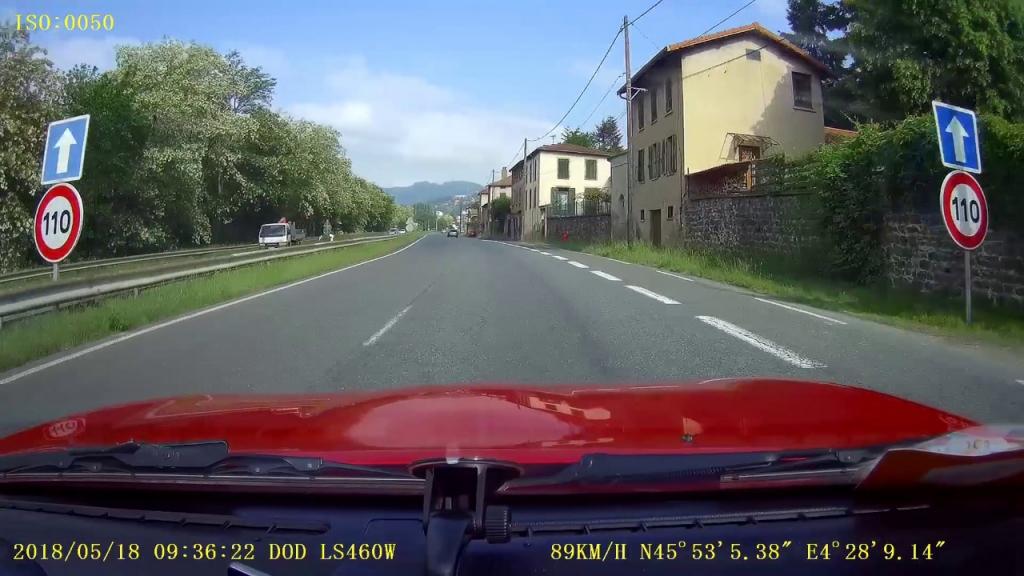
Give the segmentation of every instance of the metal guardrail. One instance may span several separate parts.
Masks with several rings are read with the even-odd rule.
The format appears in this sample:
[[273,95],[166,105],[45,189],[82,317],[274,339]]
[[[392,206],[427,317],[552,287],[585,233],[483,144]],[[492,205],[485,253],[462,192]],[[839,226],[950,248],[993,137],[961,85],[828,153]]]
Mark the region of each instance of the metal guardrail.
[[89,302],[129,293],[135,296],[142,290],[195,277],[209,275],[226,270],[245,267],[270,261],[303,256],[346,247],[395,239],[394,235],[334,243],[305,250],[295,250],[280,254],[264,256],[226,263],[199,267],[187,270],[165,273],[147,277],[118,280],[94,286],[75,288],[55,294],[41,296],[0,306],[0,329],[6,323],[45,313],[76,306]]
[[[165,259],[194,257],[234,250],[256,250],[261,246],[257,243],[246,243],[212,247],[196,248],[172,251],[79,262],[59,267],[62,273],[146,262]],[[38,267],[0,274],[0,284],[15,281],[48,276],[52,275],[52,266]],[[303,243],[313,241],[318,238],[306,238]],[[340,238],[344,239],[347,234],[339,234]]]

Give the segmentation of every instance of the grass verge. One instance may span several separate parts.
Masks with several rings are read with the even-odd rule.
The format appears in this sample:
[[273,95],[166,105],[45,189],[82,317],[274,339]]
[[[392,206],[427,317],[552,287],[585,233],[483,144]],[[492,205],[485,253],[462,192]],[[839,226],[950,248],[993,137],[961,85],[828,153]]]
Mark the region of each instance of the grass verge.
[[136,298],[113,298],[101,301],[96,305],[47,314],[13,323],[0,330],[0,372],[23,365],[28,362],[121,332],[127,331],[188,312],[313,276],[390,253],[417,240],[422,234],[411,233],[390,240],[340,248],[311,255],[269,262],[157,287],[143,292]]
[[1008,306],[996,307],[988,305],[976,297],[973,303],[973,323],[966,325],[964,299],[931,297],[888,289],[866,287],[831,281],[798,272],[785,262],[766,258],[741,258],[716,255],[694,250],[657,248],[648,244],[604,243],[593,244],[557,243],[556,247],[583,252],[722,282],[790,302],[806,304],[817,308],[853,314],[886,323],[939,335],[982,341],[1015,348],[1024,347],[1024,309]]

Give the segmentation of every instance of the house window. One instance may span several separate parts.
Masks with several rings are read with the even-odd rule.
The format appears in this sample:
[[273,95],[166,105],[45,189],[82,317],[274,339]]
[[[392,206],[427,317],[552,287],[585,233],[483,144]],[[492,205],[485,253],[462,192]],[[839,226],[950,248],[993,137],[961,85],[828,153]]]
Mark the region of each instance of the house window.
[[652,124],[656,123],[658,117],[657,112],[657,95],[658,91],[656,87],[651,90],[649,94],[650,102],[651,122]]
[[637,108],[637,121],[638,131],[642,131],[645,126],[644,121],[645,123],[644,113],[645,115],[644,106],[644,98],[636,98]]
[[667,220],[673,220],[674,216],[674,206],[668,206],[666,216]]
[[643,222],[645,221],[645,210],[641,209],[640,212],[640,221]]
[[748,161],[752,161],[760,159],[761,151],[760,146],[740,145],[738,148],[738,157],[740,162]]
[[645,181],[644,160],[645,154],[645,150],[641,148],[637,150],[637,157],[636,174],[637,182],[642,183]]
[[585,180],[597,180],[597,160],[591,159],[585,159]]
[[569,159],[565,158],[559,158],[557,168],[557,177],[564,180],[570,178],[569,165]]
[[655,167],[654,162],[655,155],[654,144],[648,146],[647,153],[647,172],[649,177],[652,181],[657,179],[658,175],[655,171]]
[[761,51],[757,50],[747,49],[746,52],[746,57],[748,60],[759,61],[761,60]]
[[797,72],[792,73],[794,96],[794,107],[808,109],[813,109],[812,96],[812,88],[811,75]]
[[671,77],[665,79],[665,114],[667,115],[673,111],[673,107],[672,81]]

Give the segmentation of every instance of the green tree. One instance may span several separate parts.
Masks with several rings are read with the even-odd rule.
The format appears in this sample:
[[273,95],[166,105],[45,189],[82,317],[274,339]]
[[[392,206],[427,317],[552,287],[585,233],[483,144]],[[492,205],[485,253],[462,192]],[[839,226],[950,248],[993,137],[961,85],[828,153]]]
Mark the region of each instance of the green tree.
[[31,240],[32,216],[36,200],[33,196],[38,190],[39,164],[45,132],[43,127],[53,119],[57,109],[59,96],[59,80],[43,50],[31,44],[28,33],[9,24],[0,25],[0,271],[7,271],[28,264],[33,245]]
[[594,146],[598,149],[614,155],[624,152],[622,144],[622,136],[616,118],[612,116],[608,116],[597,124],[594,131],[591,136]]
[[590,148],[594,148],[595,144],[593,139],[593,135],[585,131],[579,130],[572,130],[565,128],[562,135],[562,144],[571,144]]
[[511,212],[511,196],[500,196],[489,204],[489,209],[491,218],[498,221],[501,229],[504,229],[505,223]]
[[875,120],[901,119],[911,115],[930,112],[930,101],[936,99],[1015,120],[1024,118],[1024,24],[1021,3],[1017,0],[847,0],[853,14],[847,38],[855,60],[855,79],[858,93],[874,111]]

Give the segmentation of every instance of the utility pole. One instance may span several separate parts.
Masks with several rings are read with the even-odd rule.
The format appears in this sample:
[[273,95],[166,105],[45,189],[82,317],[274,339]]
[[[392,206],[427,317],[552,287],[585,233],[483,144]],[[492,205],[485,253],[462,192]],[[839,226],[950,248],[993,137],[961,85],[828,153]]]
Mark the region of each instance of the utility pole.
[[629,23],[628,16],[624,16],[623,21],[626,88],[626,112],[627,128],[626,132],[627,162],[626,196],[627,196],[626,235],[627,243],[632,245],[633,231],[632,219],[633,215],[632,186],[634,175],[634,168],[632,144],[632,129],[633,123],[631,103],[633,95],[632,90],[629,35]]
[[[524,155],[523,163],[524,163],[522,174],[523,183],[521,186],[521,190],[522,188],[525,195],[526,169],[527,151],[527,147],[528,139],[524,137],[523,153]],[[522,239],[522,229],[523,223],[520,217],[517,222],[518,233],[519,237],[518,239]],[[525,200],[521,195],[521,203]]]

